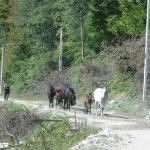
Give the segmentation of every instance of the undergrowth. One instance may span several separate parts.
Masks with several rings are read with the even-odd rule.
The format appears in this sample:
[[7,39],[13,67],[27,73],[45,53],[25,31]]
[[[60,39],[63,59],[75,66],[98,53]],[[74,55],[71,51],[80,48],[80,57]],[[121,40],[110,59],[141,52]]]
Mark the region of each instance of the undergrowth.
[[55,119],[59,121],[49,122],[42,122],[41,124],[37,125],[32,134],[28,135],[25,139],[25,144],[19,147],[18,150],[27,150],[25,149],[32,150],[34,149],[39,150],[60,150],[60,148],[63,150],[67,150],[75,144],[76,144],[83,139],[84,139],[89,135],[92,133],[96,133],[97,131],[97,129],[87,127],[85,128],[81,128],[75,131],[71,130],[69,121],[65,117],[61,117],[55,117]]

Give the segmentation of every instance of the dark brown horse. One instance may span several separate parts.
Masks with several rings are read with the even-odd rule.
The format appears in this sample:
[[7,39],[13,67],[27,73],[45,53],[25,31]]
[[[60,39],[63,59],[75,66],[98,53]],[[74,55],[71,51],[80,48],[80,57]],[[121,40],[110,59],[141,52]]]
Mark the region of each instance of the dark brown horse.
[[58,104],[62,109],[63,107],[63,99],[61,95],[61,88],[57,88],[55,89],[56,93],[56,108]]
[[53,102],[55,94],[56,94],[55,89],[50,83],[48,86],[48,88],[47,92],[49,103],[49,109],[52,104],[52,109],[53,107]]
[[93,99],[93,97],[92,93],[88,93],[90,94],[84,96],[84,113],[88,114],[88,111],[91,115],[91,107]]
[[70,111],[70,106],[72,106],[76,104],[76,95],[73,88],[68,85],[69,84],[64,84],[60,89],[57,93],[56,91],[56,99],[59,101],[64,100],[63,108],[65,109],[69,109]]

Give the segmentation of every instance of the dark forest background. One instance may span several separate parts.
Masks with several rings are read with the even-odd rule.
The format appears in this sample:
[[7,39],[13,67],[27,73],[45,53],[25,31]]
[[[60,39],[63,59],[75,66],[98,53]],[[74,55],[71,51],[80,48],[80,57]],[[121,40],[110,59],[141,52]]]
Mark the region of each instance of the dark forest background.
[[[122,74],[116,78],[117,77],[111,76],[111,81],[108,81],[108,85],[113,84],[112,81],[121,83],[120,78],[124,81],[132,76],[133,80],[134,75],[139,76],[141,75],[140,69],[142,69],[143,61],[143,54],[144,42],[143,38],[145,33],[146,11],[146,0],[0,0],[0,46],[5,46],[5,65],[4,82],[8,82],[14,91],[18,92],[23,91],[29,91],[38,85],[38,83],[46,79],[53,71],[53,73],[58,70],[58,57],[60,41],[60,27],[63,26],[63,69],[74,67],[82,65],[87,68],[89,68],[88,64],[95,62],[99,62],[101,68],[106,68],[106,62],[111,60],[108,71],[113,68],[113,64],[117,65],[117,71]],[[77,79],[82,77],[73,77],[76,79],[71,79],[71,84],[77,87]],[[91,67],[92,72],[97,69],[96,73],[98,71],[97,67]],[[72,75],[73,76],[76,72],[80,73],[80,70],[76,70]],[[82,46],[84,51],[82,60]],[[110,90],[115,87],[109,86]],[[136,41],[141,41],[139,45]],[[107,57],[106,61],[102,58]],[[92,84],[97,86],[96,82]],[[124,77],[125,74],[129,77]]]

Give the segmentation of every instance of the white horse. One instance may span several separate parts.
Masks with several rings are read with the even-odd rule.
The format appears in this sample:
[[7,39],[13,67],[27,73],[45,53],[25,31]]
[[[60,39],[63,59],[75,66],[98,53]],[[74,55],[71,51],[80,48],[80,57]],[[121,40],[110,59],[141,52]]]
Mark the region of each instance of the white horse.
[[98,111],[99,109],[98,116],[100,111],[101,116],[103,116],[103,112],[105,104],[106,104],[107,98],[107,91],[106,87],[102,87],[104,88],[99,88],[95,89],[94,93],[93,94],[95,102],[97,109]]

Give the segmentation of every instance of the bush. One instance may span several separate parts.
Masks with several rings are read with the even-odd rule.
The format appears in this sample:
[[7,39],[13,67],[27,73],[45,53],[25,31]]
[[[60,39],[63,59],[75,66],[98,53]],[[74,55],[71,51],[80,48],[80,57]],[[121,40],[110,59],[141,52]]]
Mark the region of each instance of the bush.
[[[47,122],[43,122],[35,128],[34,132],[28,136],[27,135],[25,145],[23,145],[18,149],[21,150],[27,150],[25,149],[31,150],[35,149],[40,150],[48,149],[55,150],[59,150],[60,148],[63,150],[68,150],[69,148],[70,147],[81,140],[85,138],[91,133],[95,133],[98,131],[90,128],[81,129],[76,131],[77,132],[72,132],[70,129],[70,125],[67,119],[67,118],[62,117],[58,116],[57,117],[53,118],[61,121]],[[53,119],[52,117],[51,119]]]

